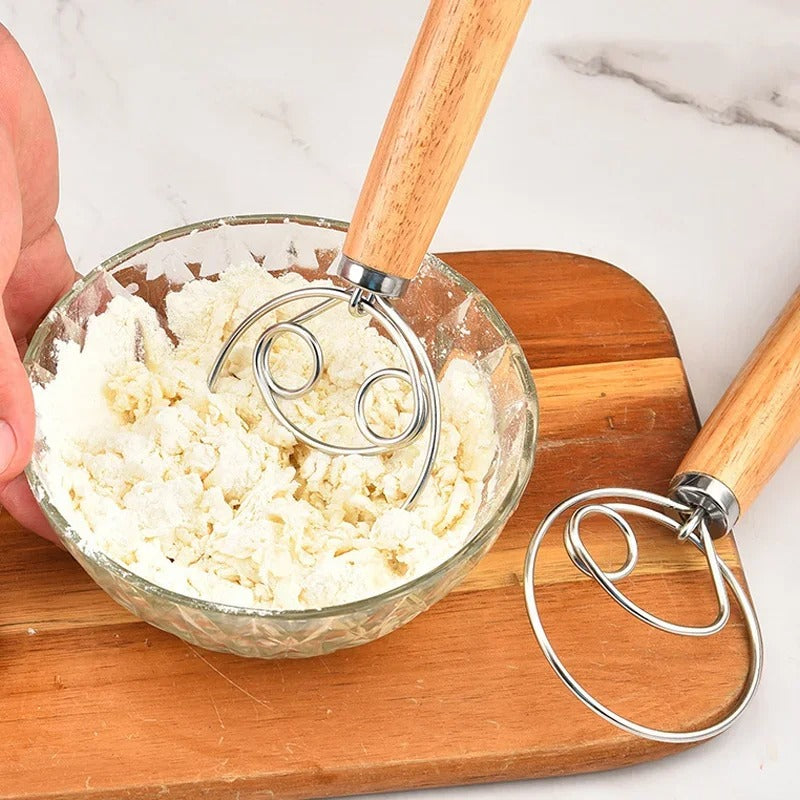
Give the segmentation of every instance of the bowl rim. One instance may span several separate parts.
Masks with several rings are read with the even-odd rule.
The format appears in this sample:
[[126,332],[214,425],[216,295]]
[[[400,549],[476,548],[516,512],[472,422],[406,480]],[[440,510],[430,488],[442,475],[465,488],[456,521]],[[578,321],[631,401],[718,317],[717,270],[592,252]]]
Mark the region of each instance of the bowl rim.
[[[37,502],[54,530],[70,551],[76,550],[91,563],[137,589],[178,606],[187,606],[206,613],[242,617],[301,621],[343,616],[364,611],[411,594],[417,589],[447,574],[451,569],[473,557],[496,531],[500,531],[516,508],[528,483],[534,465],[539,419],[538,397],[532,375],[523,351],[515,335],[500,314],[477,286],[432,253],[425,258],[476,301],[511,351],[511,360],[521,380],[527,402],[521,456],[517,474],[494,514],[446,559],[420,575],[380,593],[342,604],[306,609],[274,609],[233,605],[191,596],[165,588],[144,578],[87,543],[70,524],[52,502],[33,458],[25,468],[25,473]],[[226,226],[292,223],[347,232],[349,223],[322,217],[293,214],[249,214],[218,217],[187,224],[152,235],[116,253],[76,280],[72,287],[54,306],[37,328],[24,356],[23,363],[29,376],[54,319],[91,283],[129,259],[160,244],[198,232]]]

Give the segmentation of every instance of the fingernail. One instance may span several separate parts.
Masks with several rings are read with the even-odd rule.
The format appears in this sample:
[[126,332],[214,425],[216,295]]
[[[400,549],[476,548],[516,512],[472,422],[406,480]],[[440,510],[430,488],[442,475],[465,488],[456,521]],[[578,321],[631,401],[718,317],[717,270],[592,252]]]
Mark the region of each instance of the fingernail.
[[8,467],[12,461],[15,455],[17,447],[16,436],[11,426],[4,420],[0,420],[0,473],[3,473]]

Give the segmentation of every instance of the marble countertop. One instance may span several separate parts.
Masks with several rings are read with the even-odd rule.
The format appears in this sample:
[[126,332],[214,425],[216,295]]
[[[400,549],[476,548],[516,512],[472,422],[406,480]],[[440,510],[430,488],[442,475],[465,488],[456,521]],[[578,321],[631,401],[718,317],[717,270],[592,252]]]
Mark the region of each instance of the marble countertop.
[[[631,272],[655,294],[671,318],[701,415],[705,417],[800,278],[800,4],[793,0],[674,0],[669,4],[624,0],[535,0],[472,156],[433,243],[434,250],[522,247],[574,251],[604,259]],[[16,35],[37,70],[53,109],[62,155],[62,202],[59,216],[72,255],[81,270],[155,231],[213,216],[259,211],[302,212],[347,219],[425,6],[423,0],[247,1],[67,0],[44,2],[0,0],[0,19]],[[713,742],[653,764],[585,777],[409,794],[420,798],[526,798],[537,790],[552,798],[668,798],[696,794],[706,797],[787,797],[798,789],[796,721],[800,718],[800,593],[791,591],[800,557],[800,453],[795,451],[736,531],[763,629],[768,654],[762,687],[750,710],[733,730]]]

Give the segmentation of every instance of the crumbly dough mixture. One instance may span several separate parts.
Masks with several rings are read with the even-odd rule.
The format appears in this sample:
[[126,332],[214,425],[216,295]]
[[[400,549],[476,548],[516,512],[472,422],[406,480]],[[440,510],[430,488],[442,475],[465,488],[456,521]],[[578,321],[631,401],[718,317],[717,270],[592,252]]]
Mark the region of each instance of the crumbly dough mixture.
[[[276,277],[254,263],[226,269],[218,278],[191,281],[167,296],[165,320],[139,297],[115,296],[103,313],[89,320],[82,349],[76,342],[59,343],[57,375],[47,385],[34,387],[39,431],[48,445],[42,459],[50,495],[68,521],[91,545],[152,582],[184,594],[241,606],[294,609],[330,606],[376,594],[430,569],[460,547],[473,526],[487,473],[498,446],[488,385],[469,361],[452,359],[440,380],[443,419],[440,451],[431,479],[413,511],[398,508],[417,478],[427,434],[406,448],[381,456],[328,456],[297,442],[270,414],[253,379],[250,361],[253,344],[265,324],[240,341],[214,393],[205,386],[210,363],[231,331],[252,309],[283,292],[311,284],[295,272]],[[293,421],[328,440],[351,444],[363,441],[352,420],[354,390],[377,368],[401,365],[393,344],[341,304],[308,324],[319,338],[326,359],[323,377],[309,395],[283,403]],[[373,387],[369,419],[383,433],[402,430],[410,416],[411,396],[406,384],[390,378]],[[309,374],[311,359],[299,338],[288,334],[277,338],[270,361],[282,385],[300,386]],[[278,309],[278,320],[291,317],[298,305]]]

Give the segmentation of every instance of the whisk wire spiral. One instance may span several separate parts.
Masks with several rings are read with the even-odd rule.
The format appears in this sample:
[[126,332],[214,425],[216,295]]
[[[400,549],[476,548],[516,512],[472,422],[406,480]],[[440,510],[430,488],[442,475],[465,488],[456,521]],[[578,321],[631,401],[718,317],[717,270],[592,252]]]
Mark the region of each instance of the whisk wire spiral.
[[[277,420],[301,442],[328,455],[353,455],[372,456],[388,453],[411,444],[428,428],[429,435],[417,480],[401,507],[410,508],[419,497],[430,475],[437,455],[441,428],[441,412],[438,386],[434,369],[420,340],[388,301],[379,296],[359,289],[351,290],[322,285],[290,291],[263,304],[248,315],[229,336],[213,362],[207,382],[210,390],[214,390],[234,347],[250,329],[270,313],[287,304],[312,299],[318,302],[287,320],[270,324],[259,336],[253,348],[251,361],[255,381],[266,404]],[[302,397],[315,388],[324,370],[324,352],[317,336],[305,324],[339,303],[346,303],[351,313],[357,316],[367,315],[385,330],[401,355],[405,368],[388,367],[377,370],[368,376],[359,387],[354,398],[354,419],[356,427],[367,443],[363,445],[344,445],[328,442],[299,428],[281,408],[279,401]],[[389,436],[377,432],[369,423],[367,404],[370,392],[377,383],[387,379],[399,380],[410,385],[413,404],[409,420],[403,431]],[[301,386],[285,387],[276,378],[270,365],[270,356],[274,344],[281,335],[295,335],[307,346],[311,359],[311,375]]]
[[[756,614],[744,588],[717,554],[703,512],[677,501],[654,493],[634,489],[610,488],[585,491],[559,504],[542,520],[529,545],[524,566],[524,590],[529,619],[535,636],[548,662],[568,689],[589,708],[612,724],[635,735],[657,741],[676,744],[694,743],[713,737],[730,727],[746,708],[758,687],[763,661],[763,646]],[[545,631],[537,603],[534,575],[537,555],[547,533],[561,516],[570,513],[564,529],[564,544],[571,561],[582,572],[591,577],[624,609],[643,622],[661,631],[683,636],[709,636],[719,632],[728,622],[731,610],[728,588],[740,607],[750,642],[750,663],[746,684],[734,708],[722,719],[704,728],[688,731],[668,731],[642,725],[618,714],[603,704],[582,686],[559,658]],[[675,533],[679,540],[688,540],[705,555],[718,603],[717,617],[709,624],[696,626],[681,625],[651,614],[634,602],[614,584],[634,571],[638,557],[638,545],[635,533],[626,515],[642,517],[663,525]],[[622,534],[627,544],[625,563],[618,570],[606,571],[597,564],[581,538],[580,526],[590,516],[602,516],[610,520]]]

